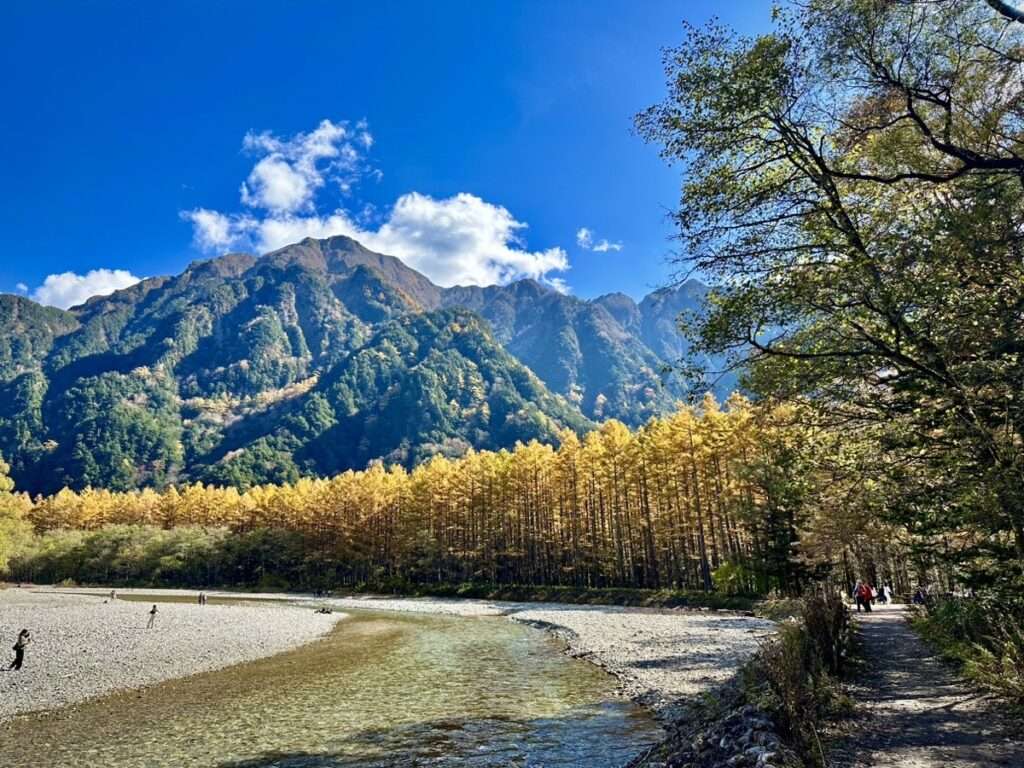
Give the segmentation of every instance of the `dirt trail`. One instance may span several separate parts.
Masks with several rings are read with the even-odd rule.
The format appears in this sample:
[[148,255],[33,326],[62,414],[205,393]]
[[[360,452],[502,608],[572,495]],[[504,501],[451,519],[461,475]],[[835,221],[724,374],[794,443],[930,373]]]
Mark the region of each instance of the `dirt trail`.
[[903,606],[887,606],[859,616],[868,670],[852,691],[861,709],[857,735],[833,750],[831,764],[835,768],[988,768],[998,766],[1024,767],[1024,724],[1001,715],[999,705],[974,690],[926,646],[906,623],[906,612]]

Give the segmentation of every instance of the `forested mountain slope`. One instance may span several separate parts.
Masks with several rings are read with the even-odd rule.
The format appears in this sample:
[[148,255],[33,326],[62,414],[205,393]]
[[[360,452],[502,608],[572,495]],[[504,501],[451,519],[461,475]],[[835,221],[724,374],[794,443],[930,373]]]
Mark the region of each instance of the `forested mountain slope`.
[[505,286],[441,288],[394,257],[373,253],[347,237],[304,241],[261,257],[238,253],[192,264],[178,276],[154,278],[64,312],[12,296],[0,296],[0,451],[10,462],[19,487],[35,492],[90,485],[124,489],[193,479],[246,485],[361,467],[374,459],[411,464],[435,453],[458,455],[470,448],[501,448],[528,439],[555,440],[559,429],[586,431],[596,419],[615,417],[634,425],[666,410],[683,391],[683,383],[663,372],[684,342],[657,336],[678,334],[666,317],[695,293],[692,283],[668,295],[681,297],[664,310],[665,301],[636,304],[625,295],[585,302],[526,279]]

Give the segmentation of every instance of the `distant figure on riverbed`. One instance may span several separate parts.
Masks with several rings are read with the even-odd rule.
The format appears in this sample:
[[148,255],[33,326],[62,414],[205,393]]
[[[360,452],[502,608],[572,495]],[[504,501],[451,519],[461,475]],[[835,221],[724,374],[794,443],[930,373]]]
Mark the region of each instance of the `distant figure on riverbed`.
[[158,611],[157,605],[155,603],[149,612],[149,621],[148,619],[147,629],[153,628]]
[[110,593],[110,598],[109,596],[110,601],[115,601],[117,598],[116,594],[116,590],[112,589]]
[[198,598],[198,605],[203,606],[207,605],[208,599],[206,595],[205,592],[200,592]]
[[22,629],[19,634],[13,649],[15,653],[15,657],[9,667],[9,670],[21,670],[24,659],[25,648],[31,641],[31,636],[28,629]]

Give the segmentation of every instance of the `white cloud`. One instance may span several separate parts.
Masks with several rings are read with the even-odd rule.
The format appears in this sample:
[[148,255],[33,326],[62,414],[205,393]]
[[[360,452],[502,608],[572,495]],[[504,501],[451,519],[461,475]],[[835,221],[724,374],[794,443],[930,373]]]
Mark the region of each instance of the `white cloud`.
[[15,287],[18,292],[23,294],[27,294],[29,290],[28,285],[22,282],[18,282]]
[[364,233],[362,238],[370,249],[395,255],[442,286],[462,284],[483,285],[506,283],[524,277],[545,281],[549,272],[565,271],[570,267],[565,251],[557,246],[536,252],[525,248],[518,234],[528,226],[515,219],[506,208],[489,203],[472,194],[462,193],[440,200],[414,192],[401,196],[377,232]]
[[610,242],[606,238],[594,243],[594,231],[586,227],[580,227],[576,233],[576,242],[578,247],[585,250],[591,250],[597,252],[622,251],[623,246],[621,242]]
[[251,206],[265,207],[276,211],[291,212],[308,205],[312,199],[313,191],[318,182],[322,184],[321,180],[315,177],[308,177],[298,172],[287,162],[277,157],[271,156],[260,160],[253,169],[248,178],[241,186],[241,196],[244,203]]
[[81,304],[91,297],[109,294],[132,285],[142,280],[126,270],[102,268],[91,270],[83,276],[70,271],[58,274],[52,274],[46,277],[42,284],[33,291],[32,298],[42,304],[63,308],[67,308]]
[[264,253],[309,237],[350,236],[375,251],[396,256],[444,287],[458,284],[489,285],[527,277],[540,280],[563,292],[569,289],[564,280],[548,274],[569,270],[568,256],[560,246],[531,251],[521,237],[528,225],[516,219],[507,209],[465,192],[441,200],[414,191],[401,195],[390,209],[377,216],[372,206],[358,206],[356,215],[341,206],[329,212],[320,212],[314,203],[330,178],[344,194],[362,177],[379,177],[379,171],[368,166],[363,155],[374,143],[364,121],[352,126],[325,120],[312,132],[281,140],[269,133],[246,135],[243,146],[249,151],[262,155],[241,187],[241,202],[253,211],[228,214],[200,207],[180,214],[193,225],[195,244],[205,252],[244,247]]
[[337,123],[323,119],[316,129],[308,133],[300,133],[288,139],[281,139],[268,132],[246,134],[242,148],[260,157],[240,189],[241,201],[247,206],[266,210],[278,215],[287,215],[302,211],[312,211],[315,193],[331,179],[345,192],[365,170],[359,148],[369,150],[374,140],[362,122],[353,129],[345,122]]
[[191,221],[193,225],[195,242],[201,249],[210,251],[223,249],[231,247],[239,238],[242,234],[242,226],[239,220],[229,217],[219,212],[203,208],[199,208],[194,210],[181,213],[182,218]]

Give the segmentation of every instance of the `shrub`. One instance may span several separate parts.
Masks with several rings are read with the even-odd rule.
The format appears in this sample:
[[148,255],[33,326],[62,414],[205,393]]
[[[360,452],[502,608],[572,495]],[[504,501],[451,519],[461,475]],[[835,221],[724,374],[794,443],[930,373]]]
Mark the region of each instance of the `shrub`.
[[775,636],[763,644],[759,654],[747,669],[748,684],[760,697],[759,705],[771,712],[781,733],[809,764],[825,765],[824,751],[818,735],[823,722],[834,714],[843,701],[838,679],[850,650],[851,638],[849,615],[844,603],[837,595],[807,597],[803,600],[799,619],[784,622]]
[[915,627],[927,641],[949,658],[963,665],[964,672],[980,685],[1018,707],[1024,708],[1024,602],[1020,595],[987,595],[976,598],[946,597],[931,598],[925,608],[919,610],[913,621]]
[[753,575],[746,567],[741,564],[730,562],[725,562],[712,572],[712,578],[716,591],[726,595],[735,595],[748,594],[752,591]]

